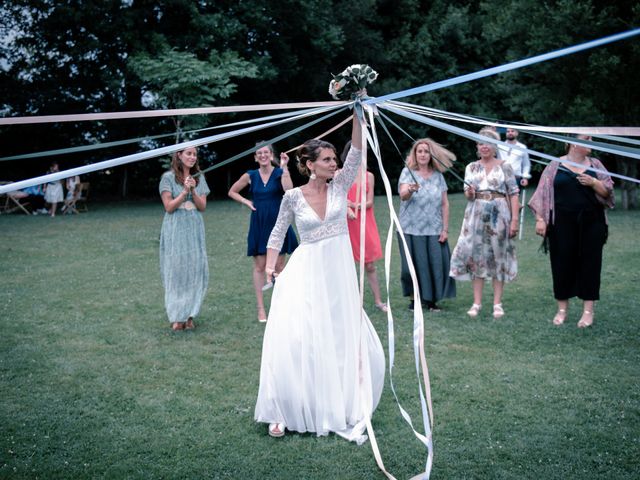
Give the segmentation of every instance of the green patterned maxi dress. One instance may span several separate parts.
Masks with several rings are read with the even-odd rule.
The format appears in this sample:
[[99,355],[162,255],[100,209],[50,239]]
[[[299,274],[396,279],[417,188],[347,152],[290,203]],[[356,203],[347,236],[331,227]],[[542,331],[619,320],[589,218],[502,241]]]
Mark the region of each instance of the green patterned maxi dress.
[[[197,317],[207,289],[209,276],[203,217],[200,211],[195,206],[190,193],[180,207],[171,213],[165,213],[160,236],[160,267],[162,280],[165,291],[165,306],[169,322],[186,322],[189,317]],[[159,187],[160,194],[165,191],[171,192],[172,198],[176,198],[184,188],[175,181],[175,174],[171,171],[163,173]],[[197,195],[208,195],[210,191],[203,174],[201,175],[196,190]]]

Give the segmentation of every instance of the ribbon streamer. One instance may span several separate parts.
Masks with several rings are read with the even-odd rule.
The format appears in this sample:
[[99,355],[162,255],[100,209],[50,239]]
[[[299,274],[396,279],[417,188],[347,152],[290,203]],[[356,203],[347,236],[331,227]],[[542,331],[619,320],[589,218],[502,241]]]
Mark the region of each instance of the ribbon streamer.
[[31,186],[64,179],[72,176],[85,174],[91,172],[160,156],[182,150],[186,148],[199,146],[252,132],[303,118],[329,110],[334,110],[341,107],[341,104],[337,107],[321,108],[305,114],[301,114],[291,118],[272,122],[251,127],[246,127],[242,129],[215,135],[196,140],[189,141],[140,153],[125,156],[114,159],[74,168],[55,173],[45,175],[27,180],[20,181],[5,185],[0,187],[0,194],[22,189]]
[[[381,104],[379,107],[395,113],[402,116],[424,123],[478,142],[489,143],[507,148],[514,148],[523,151],[527,151],[531,155],[551,161],[555,161],[576,166],[585,169],[584,165],[574,163],[568,160],[562,160],[556,157],[527,148],[523,149],[519,147],[515,147],[489,137],[484,136],[435,120],[418,115],[393,106]],[[636,183],[640,183],[640,180],[630,177],[586,166],[586,170],[603,173],[610,176]],[[577,139],[571,139],[573,143]]]
[[313,102],[291,103],[270,104],[239,106],[211,107],[137,111],[56,115],[10,117],[0,118],[0,125],[9,125],[89,121],[104,120],[138,118],[196,115],[224,113],[235,113],[239,112],[296,109],[303,108],[337,107],[350,103],[342,101],[329,101],[325,102]]
[[[52,150],[12,156],[8,157],[0,158],[0,161],[4,161],[44,157],[75,153],[112,147],[141,142],[147,140],[151,140],[172,137],[176,137],[176,132],[152,136],[141,137],[116,141]],[[314,108],[305,110],[290,112],[240,121],[217,126],[181,132],[183,136],[209,131],[232,127],[265,121],[269,121],[282,118],[286,118],[318,110]]]
[[413,88],[379,97],[366,100],[365,103],[378,103],[428,92],[505,72],[568,55],[632,37],[636,35],[640,34],[640,28],[638,28],[581,44],[561,49],[529,58],[494,67],[477,72],[456,77]]

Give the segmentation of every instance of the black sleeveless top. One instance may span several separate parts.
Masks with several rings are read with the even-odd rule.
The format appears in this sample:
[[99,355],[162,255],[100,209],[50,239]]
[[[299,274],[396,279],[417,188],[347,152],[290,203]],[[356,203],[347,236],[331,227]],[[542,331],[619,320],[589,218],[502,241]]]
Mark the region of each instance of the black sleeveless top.
[[[598,201],[593,188],[580,184],[577,179],[578,174],[575,173],[563,166],[559,166],[554,181],[554,207],[556,211],[575,212],[598,210],[604,209]],[[596,173],[588,170],[583,173],[596,178]]]

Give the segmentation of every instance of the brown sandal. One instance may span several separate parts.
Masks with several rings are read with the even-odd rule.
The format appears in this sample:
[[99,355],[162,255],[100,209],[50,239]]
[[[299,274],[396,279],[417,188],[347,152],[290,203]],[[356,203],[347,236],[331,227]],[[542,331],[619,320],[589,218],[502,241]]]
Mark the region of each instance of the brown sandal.
[[190,330],[195,329],[195,325],[193,320],[192,317],[189,317],[184,326],[185,329]]

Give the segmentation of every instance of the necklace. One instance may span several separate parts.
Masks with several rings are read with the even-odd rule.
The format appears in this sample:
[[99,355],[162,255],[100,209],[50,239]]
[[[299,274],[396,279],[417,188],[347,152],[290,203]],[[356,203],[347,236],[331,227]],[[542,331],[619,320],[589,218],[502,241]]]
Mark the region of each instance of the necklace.
[[272,169],[265,174],[267,174],[267,178],[266,181],[265,181],[262,170],[260,169],[258,169],[259,174],[264,187],[266,187],[268,183],[270,178],[273,171],[273,169]]

